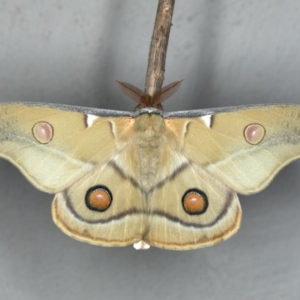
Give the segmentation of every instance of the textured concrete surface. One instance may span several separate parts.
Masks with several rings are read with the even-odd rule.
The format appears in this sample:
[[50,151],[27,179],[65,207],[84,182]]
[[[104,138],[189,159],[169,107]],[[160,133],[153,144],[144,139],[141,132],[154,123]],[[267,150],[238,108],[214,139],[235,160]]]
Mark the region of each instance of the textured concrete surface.
[[[166,251],[153,248],[147,251],[136,251],[132,248],[103,248],[80,243],[64,235],[52,222],[50,212],[52,196],[35,190],[21,175],[17,169],[4,160],[0,160],[0,299],[74,299],[223,299],[273,299],[299,299],[300,289],[300,162],[295,162],[284,169],[267,189],[258,194],[247,197],[240,197],[244,213],[242,226],[237,235],[227,241],[210,248],[185,252]],[[119,93],[115,79],[126,81],[143,88],[150,40],[156,9],[156,1],[118,0],[65,0],[45,1],[23,0],[0,0],[0,101],[21,101],[52,102],[124,110],[131,110],[134,104]],[[258,103],[300,103],[300,2],[296,0],[283,1],[265,0],[227,0],[221,1],[177,0],[171,33],[166,70],[166,83],[185,78],[180,91],[166,103],[165,110],[176,110]]]

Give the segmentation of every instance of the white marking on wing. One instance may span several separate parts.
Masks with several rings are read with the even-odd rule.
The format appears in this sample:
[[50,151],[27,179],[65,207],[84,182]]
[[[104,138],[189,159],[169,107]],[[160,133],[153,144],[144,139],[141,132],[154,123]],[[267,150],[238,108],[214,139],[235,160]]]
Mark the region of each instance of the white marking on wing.
[[98,116],[87,114],[86,117],[86,123],[87,127],[91,127],[95,121],[98,117]]
[[209,128],[211,127],[212,123],[212,115],[208,115],[200,117],[203,121],[205,125]]

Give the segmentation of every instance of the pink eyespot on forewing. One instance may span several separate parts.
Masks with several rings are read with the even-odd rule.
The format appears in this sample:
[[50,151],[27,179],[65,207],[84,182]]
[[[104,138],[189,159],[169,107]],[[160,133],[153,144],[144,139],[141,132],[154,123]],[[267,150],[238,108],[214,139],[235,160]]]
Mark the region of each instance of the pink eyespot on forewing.
[[50,142],[52,140],[53,136],[53,129],[51,125],[49,123],[45,122],[38,122],[33,126],[32,131],[34,137],[38,142],[42,144],[46,144]]
[[245,128],[244,132],[244,136],[247,142],[253,145],[259,144],[263,139],[265,135],[266,131],[264,127],[262,125],[258,124],[250,124]]

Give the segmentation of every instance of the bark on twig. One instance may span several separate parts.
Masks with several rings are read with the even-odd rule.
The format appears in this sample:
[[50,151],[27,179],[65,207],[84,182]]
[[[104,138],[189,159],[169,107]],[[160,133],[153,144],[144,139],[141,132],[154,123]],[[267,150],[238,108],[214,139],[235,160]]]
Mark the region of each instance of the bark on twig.
[[149,55],[148,60],[148,66],[146,78],[145,89],[145,93],[153,96],[153,94],[161,88],[163,83],[164,77],[166,56],[167,54],[167,49],[173,13],[175,2],[175,0],[159,0],[155,23],[152,37],[151,42]]

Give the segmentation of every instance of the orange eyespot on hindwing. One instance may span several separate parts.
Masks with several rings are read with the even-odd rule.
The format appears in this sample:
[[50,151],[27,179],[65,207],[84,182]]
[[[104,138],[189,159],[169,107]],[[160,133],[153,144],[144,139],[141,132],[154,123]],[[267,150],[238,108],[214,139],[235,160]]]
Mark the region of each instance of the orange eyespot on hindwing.
[[51,125],[49,123],[45,122],[38,122],[33,126],[32,131],[34,137],[38,142],[42,144],[46,144],[50,142],[52,140],[53,136],[53,129]]
[[253,145],[259,144],[263,139],[265,135],[266,131],[264,127],[262,125],[258,124],[250,124],[245,128],[244,132],[244,136],[247,142]]
[[189,214],[192,215],[202,214],[203,213],[207,210],[208,206],[208,199],[205,193],[197,189],[190,189],[183,195],[182,200],[183,209]]
[[91,188],[87,191],[85,198],[85,202],[87,207],[92,210],[102,212],[106,211],[110,206],[112,202],[113,199],[112,194],[108,188],[104,186],[99,185]]

